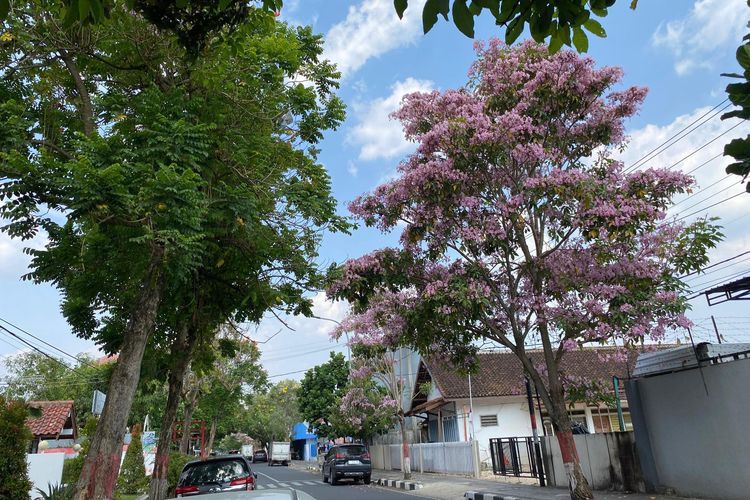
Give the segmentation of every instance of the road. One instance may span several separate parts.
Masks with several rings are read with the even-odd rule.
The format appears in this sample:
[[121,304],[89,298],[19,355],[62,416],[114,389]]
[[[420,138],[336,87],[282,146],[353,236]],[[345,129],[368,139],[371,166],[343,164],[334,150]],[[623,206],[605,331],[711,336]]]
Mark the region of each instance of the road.
[[415,496],[400,492],[391,489],[347,481],[342,482],[335,486],[323,483],[321,475],[307,471],[294,469],[282,466],[269,467],[264,463],[253,464],[253,471],[258,474],[258,489],[279,488],[293,488],[304,491],[312,496],[317,500],[347,500],[351,499],[374,500],[415,500]]

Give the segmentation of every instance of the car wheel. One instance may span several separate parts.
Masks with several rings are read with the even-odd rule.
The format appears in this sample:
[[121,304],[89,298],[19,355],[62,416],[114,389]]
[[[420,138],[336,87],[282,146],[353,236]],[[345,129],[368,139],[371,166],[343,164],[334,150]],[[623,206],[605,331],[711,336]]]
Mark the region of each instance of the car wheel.
[[371,483],[371,476],[366,476],[363,478],[363,482],[366,486],[367,485]]
[[338,484],[338,481],[336,477],[334,468],[332,466],[329,472],[329,477],[330,483],[333,487],[334,486]]

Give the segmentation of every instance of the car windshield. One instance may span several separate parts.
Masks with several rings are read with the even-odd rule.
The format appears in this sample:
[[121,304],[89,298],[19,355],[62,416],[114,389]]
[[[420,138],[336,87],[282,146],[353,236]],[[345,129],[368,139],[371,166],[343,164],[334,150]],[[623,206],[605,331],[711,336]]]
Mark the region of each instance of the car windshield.
[[180,484],[185,485],[201,485],[213,483],[222,483],[245,477],[249,474],[244,464],[238,460],[218,460],[199,463],[189,466],[183,473],[180,479]]
[[338,451],[346,456],[360,456],[366,451],[364,446],[349,446],[345,447],[341,447]]

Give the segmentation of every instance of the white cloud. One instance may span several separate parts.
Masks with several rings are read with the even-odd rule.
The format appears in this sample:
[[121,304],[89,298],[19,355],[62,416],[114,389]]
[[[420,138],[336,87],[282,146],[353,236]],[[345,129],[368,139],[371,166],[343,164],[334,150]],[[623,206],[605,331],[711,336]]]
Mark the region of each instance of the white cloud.
[[[719,138],[718,136],[738,123],[736,119],[723,121],[716,115],[650,160],[642,164],[639,168],[662,167],[677,169],[696,177],[697,187],[692,195],[683,195],[675,199],[676,204],[670,210],[668,214],[683,217],[692,214],[686,221],[707,215],[720,217],[719,224],[725,225],[725,239],[711,253],[711,260],[715,262],[730,257],[750,248],[750,225],[736,217],[750,213],[750,194],[737,197],[714,207],[709,206],[744,190],[739,176],[725,174],[725,167],[734,160],[729,157],[722,156],[724,145],[734,138],[747,136],[750,132],[750,124],[743,123]],[[677,134],[677,139],[685,128],[691,129],[715,113],[706,114],[711,108],[705,107],[677,117],[667,125],[650,124],[630,133],[630,143],[627,149],[620,157],[627,167],[634,164]]]
[[[312,297],[314,319],[301,316],[281,317],[286,326],[272,315],[267,315],[250,335],[254,339],[260,342],[262,364],[271,376],[289,373],[285,378],[302,379],[305,370],[327,361],[330,351],[347,352],[345,341],[333,341],[330,337],[331,332],[350,310],[347,302],[327,300],[325,292],[320,292]],[[273,381],[278,381],[279,377],[274,377]]]
[[411,77],[396,83],[391,88],[391,94],[386,97],[377,98],[365,104],[360,103],[353,106],[358,119],[358,123],[347,136],[347,141],[360,147],[359,159],[364,160],[372,160],[380,158],[392,158],[403,154],[414,148],[414,144],[409,142],[405,139],[401,125],[398,121],[391,119],[389,115],[398,108],[404,95],[415,92],[426,92],[433,89],[433,82],[425,80],[418,80]]
[[0,277],[17,279],[22,275],[28,273],[28,266],[31,261],[31,257],[22,252],[24,248],[40,249],[44,247],[47,241],[46,235],[40,233],[30,240],[23,241],[18,238],[10,238],[5,232],[0,232]]
[[353,162],[349,160],[347,167],[347,171],[351,176],[355,177],[358,175],[359,169],[357,165]]
[[324,57],[336,63],[343,76],[347,76],[359,69],[372,57],[377,57],[402,45],[414,43],[422,34],[421,14],[424,0],[411,1],[403,19],[399,19],[395,11],[392,0],[364,0],[358,5],[350,6],[346,18],[331,28],[326,37]]
[[710,67],[710,55],[718,50],[724,51],[727,46],[739,45],[750,14],[745,0],[697,0],[689,14],[684,18],[660,24],[652,38],[652,46],[669,49],[675,57],[675,70],[677,74],[683,75],[697,69]]

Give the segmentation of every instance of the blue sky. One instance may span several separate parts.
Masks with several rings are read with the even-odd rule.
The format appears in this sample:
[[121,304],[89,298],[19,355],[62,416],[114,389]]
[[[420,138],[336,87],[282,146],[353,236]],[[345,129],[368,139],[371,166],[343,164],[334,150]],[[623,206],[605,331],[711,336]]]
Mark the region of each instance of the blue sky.
[[[315,31],[326,35],[326,57],[337,63],[343,74],[340,94],[348,106],[347,120],[338,131],[326,135],[320,158],[332,174],[334,193],[345,212],[345,203],[388,178],[414,146],[404,141],[399,124],[388,119],[404,93],[434,89],[443,90],[463,85],[473,57],[473,41],[460,34],[452,24],[440,21],[427,36],[421,33],[421,1],[412,0],[403,21],[396,18],[392,0],[287,0],[280,18],[293,24],[312,24]],[[589,55],[600,65],[620,65],[625,71],[624,85],[643,85],[651,89],[641,112],[627,123],[632,142],[620,158],[629,166],[724,99],[727,80],[718,74],[737,70],[734,53],[745,31],[750,12],[744,0],[640,1],[636,11],[628,9],[629,1],[620,0],[602,22],[608,33],[607,39],[591,38]],[[0,317],[70,352],[95,351],[95,345],[74,337],[59,312],[59,295],[51,287],[19,281],[28,261],[21,250],[29,244],[9,240],[5,234],[0,235]],[[257,326],[249,326],[251,335],[263,342],[264,363],[271,376],[294,372],[289,376],[300,379],[303,370],[326,360],[328,350],[345,351],[345,347],[328,342],[332,322],[292,317],[287,321],[294,331],[270,318]],[[723,176],[727,160],[718,156],[694,173],[703,191],[674,207],[672,213],[720,216],[725,221],[727,239],[711,254],[714,263],[750,249],[750,196],[741,196],[712,208],[708,206],[742,190],[737,179]],[[694,152],[736,124],[710,119],[643,166],[672,166],[688,172],[720,154],[725,141],[750,133],[749,125],[741,124],[698,152]],[[690,316],[696,323],[695,336],[702,341],[711,338],[710,315],[715,315],[721,331],[729,341],[750,340],[750,310],[740,302],[708,308],[702,299],[696,299]],[[322,250],[322,260],[329,262],[355,257],[393,240],[368,229],[360,229],[351,236],[326,237]],[[690,281],[696,287],[750,269],[750,261],[735,260],[733,266],[716,266],[713,274]],[[320,294],[314,298],[317,315],[340,320],[347,310],[343,304],[328,304]],[[487,14],[477,21],[476,39],[486,39],[499,33]],[[0,356],[18,351],[17,342],[0,334]],[[30,244],[43,245],[43,237]]]

